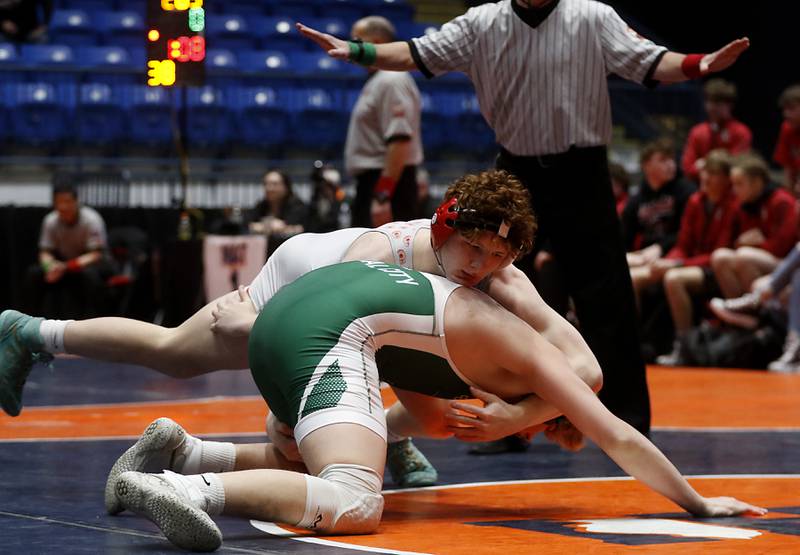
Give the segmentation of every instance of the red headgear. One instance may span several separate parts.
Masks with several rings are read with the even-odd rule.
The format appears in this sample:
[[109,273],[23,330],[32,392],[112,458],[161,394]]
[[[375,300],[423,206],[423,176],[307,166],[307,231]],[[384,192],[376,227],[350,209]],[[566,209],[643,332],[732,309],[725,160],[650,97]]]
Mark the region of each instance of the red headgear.
[[493,222],[481,217],[475,209],[459,209],[457,197],[453,197],[444,201],[436,210],[431,220],[431,235],[433,249],[438,250],[457,228],[466,229],[481,229],[491,231],[503,238],[507,238],[510,227],[504,220]]

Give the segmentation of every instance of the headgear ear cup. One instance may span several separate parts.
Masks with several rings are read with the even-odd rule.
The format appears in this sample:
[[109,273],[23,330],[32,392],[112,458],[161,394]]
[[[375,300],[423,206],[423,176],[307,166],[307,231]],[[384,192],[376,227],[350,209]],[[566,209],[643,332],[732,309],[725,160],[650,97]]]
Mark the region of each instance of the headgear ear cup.
[[443,245],[455,230],[455,223],[458,218],[458,200],[455,196],[442,202],[435,211],[431,221],[431,235],[433,247],[436,251]]

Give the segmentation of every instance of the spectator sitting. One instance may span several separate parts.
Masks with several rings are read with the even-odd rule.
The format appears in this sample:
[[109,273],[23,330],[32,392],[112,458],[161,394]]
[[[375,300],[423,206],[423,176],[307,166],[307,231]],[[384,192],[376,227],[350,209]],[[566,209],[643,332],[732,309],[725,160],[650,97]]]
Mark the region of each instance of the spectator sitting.
[[340,188],[341,180],[341,173],[333,167],[317,161],[311,175],[311,182],[314,187],[309,207],[306,230],[315,233],[324,233],[336,230],[340,227],[339,219],[341,212],[341,206],[345,196],[344,191]]
[[756,313],[767,304],[781,304],[773,302],[785,293],[787,287],[791,290],[788,302],[789,325],[782,356],[768,365],[770,371],[785,373],[800,372],[800,243],[798,243],[772,273],[757,279],[753,284],[752,291],[740,297],[729,299],[713,298],[709,305],[713,313],[723,321],[730,324],[748,329],[756,329],[759,323]]
[[107,254],[107,240],[105,224],[101,216],[92,208],[80,205],[76,190],[70,185],[59,184],[53,188],[53,211],[46,215],[42,223],[39,244],[39,263],[29,269],[28,277],[35,303],[42,302],[41,313],[50,318],[90,318],[99,315],[101,305],[97,302],[105,298],[105,280],[112,274]]
[[784,119],[773,157],[775,161],[784,168],[784,185],[796,195],[800,194],[800,83],[787,88],[781,95],[779,101]]
[[732,154],[737,154],[746,152],[751,148],[752,134],[748,127],[734,118],[732,114],[737,92],[735,85],[722,79],[710,79],[704,86],[705,109],[709,120],[696,125],[690,130],[684,150],[682,160],[682,168],[686,177],[696,181],[702,168],[706,155],[714,149],[721,148]]
[[765,161],[756,155],[749,154],[736,159],[732,165],[731,176],[734,192],[740,203],[736,218],[734,249],[724,248],[712,252],[711,263],[716,279],[725,298],[739,297],[749,290],[755,279],[774,270],[781,258],[785,257],[797,240],[798,217],[795,199],[787,190],[778,187],[770,182],[769,169]]
[[257,204],[251,214],[249,228],[252,233],[266,233],[268,241],[267,253],[268,257],[283,241],[304,231],[307,209],[303,202],[294,195],[290,177],[282,171],[275,169],[271,169],[265,173],[263,180],[265,194],[265,198]]
[[612,189],[615,197],[617,213],[621,215],[629,198],[630,176],[622,165],[614,162],[609,162],[609,171],[611,179]]
[[47,41],[47,27],[51,19],[53,8],[52,0],[0,0],[0,32],[9,40],[16,42],[42,43]]
[[737,200],[731,189],[730,172],[731,160],[727,152],[718,148],[707,155],[706,162],[700,172],[700,190],[689,198],[684,213],[677,242],[664,258],[655,261],[650,268],[655,280],[661,277],[676,334],[673,352],[656,358],[657,364],[674,365],[679,363],[680,340],[692,326],[694,318],[693,309],[693,299],[699,296],[711,296],[717,288],[710,263],[712,253],[715,249],[730,247],[737,210]]
[[641,155],[641,165],[644,178],[640,190],[629,199],[621,217],[623,234],[628,254],[628,260],[635,293],[638,303],[643,288],[657,282],[660,276],[654,276],[651,270],[653,263],[669,251],[676,241],[684,208],[689,197],[694,191],[694,186],[677,177],[674,148],[669,140],[661,139],[644,146]]

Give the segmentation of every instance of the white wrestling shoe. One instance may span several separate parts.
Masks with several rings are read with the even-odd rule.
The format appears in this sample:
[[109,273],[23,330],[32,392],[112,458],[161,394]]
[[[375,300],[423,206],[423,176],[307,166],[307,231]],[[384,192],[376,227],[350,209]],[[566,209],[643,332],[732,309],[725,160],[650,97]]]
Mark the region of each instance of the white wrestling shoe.
[[156,524],[169,541],[180,548],[196,551],[214,551],[222,545],[222,532],[208,514],[194,505],[186,493],[178,490],[164,475],[160,475],[129,471],[121,474],[115,483],[115,490],[118,501],[121,506],[143,516]]
[[182,461],[176,460],[176,456],[180,457],[178,449],[182,446],[185,440],[186,434],[181,426],[169,418],[163,417],[152,422],[145,430],[136,443],[132,446],[116,461],[108,475],[105,490],[105,507],[108,514],[115,515],[123,510],[115,493],[116,482],[122,473],[132,471],[158,473],[165,469],[172,470],[175,464]]
[[793,373],[800,372],[800,335],[793,331],[789,331],[786,338],[782,356],[768,365],[768,370],[772,372],[781,373]]

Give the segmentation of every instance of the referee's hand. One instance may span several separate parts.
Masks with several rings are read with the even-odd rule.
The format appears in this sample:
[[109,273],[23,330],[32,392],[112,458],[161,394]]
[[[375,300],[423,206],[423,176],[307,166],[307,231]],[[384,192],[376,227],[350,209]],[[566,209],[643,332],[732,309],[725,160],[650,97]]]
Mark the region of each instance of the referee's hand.
[[332,57],[343,60],[348,60],[350,51],[346,41],[339,39],[329,34],[323,33],[297,22],[296,27],[301,34],[315,42]]
[[731,66],[745,50],[749,48],[750,44],[749,38],[745,37],[733,41],[718,50],[703,57],[700,68],[703,73],[713,73],[721,71]]

